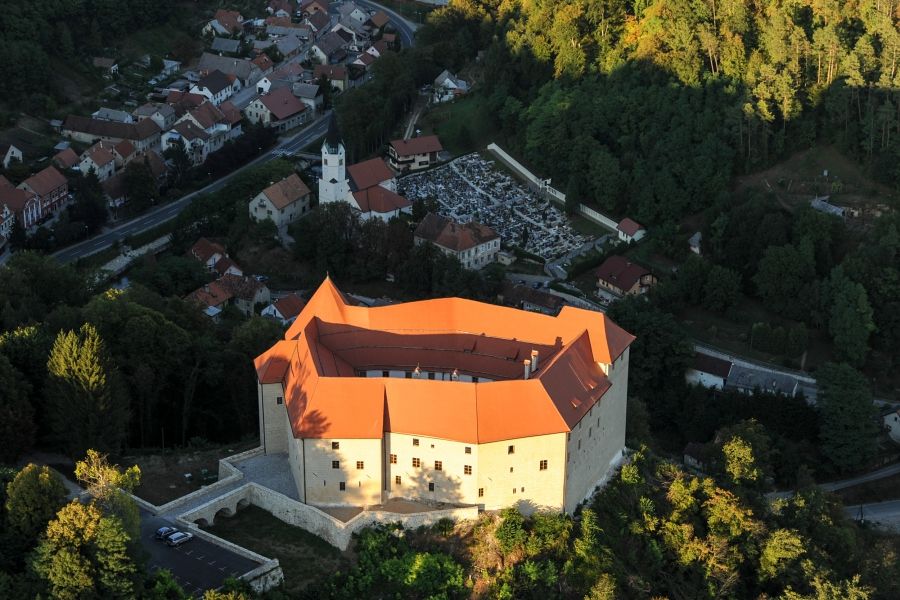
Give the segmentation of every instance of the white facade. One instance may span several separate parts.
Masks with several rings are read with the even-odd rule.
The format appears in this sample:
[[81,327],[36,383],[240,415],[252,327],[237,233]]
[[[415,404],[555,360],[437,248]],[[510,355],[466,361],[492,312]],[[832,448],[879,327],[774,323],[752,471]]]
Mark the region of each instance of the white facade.
[[319,203],[323,204],[342,201],[346,201],[350,192],[346,169],[346,157],[344,145],[340,142],[336,148],[329,149],[327,141],[322,147],[322,175],[319,181]]

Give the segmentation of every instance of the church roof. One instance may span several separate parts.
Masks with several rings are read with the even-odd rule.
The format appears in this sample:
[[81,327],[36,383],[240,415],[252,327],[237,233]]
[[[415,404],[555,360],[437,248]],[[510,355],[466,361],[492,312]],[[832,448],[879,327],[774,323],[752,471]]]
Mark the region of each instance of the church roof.
[[338,148],[341,143],[341,139],[334,113],[332,112],[329,121],[325,142],[332,153],[337,152]]

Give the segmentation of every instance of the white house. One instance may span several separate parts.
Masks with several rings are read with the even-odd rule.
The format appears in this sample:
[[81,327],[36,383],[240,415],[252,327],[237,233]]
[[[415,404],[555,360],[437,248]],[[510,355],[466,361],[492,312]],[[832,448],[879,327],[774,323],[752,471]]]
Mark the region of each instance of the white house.
[[448,70],[444,70],[434,81],[433,101],[437,103],[444,102],[452,100],[461,95],[468,93],[469,87],[467,82],[457,77]]
[[438,155],[443,149],[438,136],[430,135],[405,140],[401,139],[391,141],[388,150],[388,157],[391,167],[400,172],[415,171],[428,168],[437,162]]
[[0,164],[2,164],[4,169],[8,169],[10,165],[13,161],[22,162],[23,158],[22,151],[13,145],[9,144],[0,144]]
[[725,387],[732,364],[730,361],[725,360],[705,354],[700,353],[696,353],[692,364],[686,373],[686,380],[688,384],[695,385],[721,390]]
[[[102,182],[111,177],[115,171],[115,157],[111,149],[104,148],[104,142],[99,142],[84,152],[81,156],[79,167],[82,173],[86,174],[93,171],[97,178]],[[106,145],[112,146],[108,142]]]
[[618,238],[620,241],[629,242],[636,242],[643,238],[646,234],[646,230],[643,226],[629,218],[626,217],[619,222],[617,226]]
[[266,188],[250,201],[249,210],[250,218],[255,221],[272,220],[280,230],[310,211],[310,190],[298,175],[294,173]]
[[282,325],[287,326],[293,323],[296,318],[305,306],[306,302],[294,292],[277,300],[263,309],[260,314],[264,317],[269,317],[280,321]]
[[261,96],[252,101],[243,111],[251,123],[260,123],[267,127],[283,132],[294,128],[306,121],[310,112],[305,104],[293,94],[290,87],[283,87]]
[[169,129],[176,122],[176,111],[172,106],[162,103],[147,103],[135,109],[132,114],[139,120],[150,119],[155,122],[162,131]]
[[475,222],[460,224],[440,215],[429,212],[416,229],[414,239],[416,244],[430,243],[447,255],[456,257],[464,268],[477,270],[495,261],[500,248],[500,235],[485,225]]
[[219,105],[241,89],[241,81],[234,75],[228,75],[218,70],[213,70],[203,77],[190,89],[190,93],[202,95],[215,105]]

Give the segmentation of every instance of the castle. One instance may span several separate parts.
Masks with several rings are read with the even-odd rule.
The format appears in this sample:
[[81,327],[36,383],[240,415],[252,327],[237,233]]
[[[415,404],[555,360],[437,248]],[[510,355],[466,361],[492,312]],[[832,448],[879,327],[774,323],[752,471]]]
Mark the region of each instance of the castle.
[[605,479],[624,451],[629,348],[634,338],[603,314],[567,306],[555,317],[457,298],[436,299],[372,308],[352,305],[327,277],[282,339],[256,359],[261,442],[266,453],[288,453],[292,475],[302,502],[320,506],[371,506],[395,497],[474,505],[490,510],[514,505],[526,513],[539,509],[571,512]]

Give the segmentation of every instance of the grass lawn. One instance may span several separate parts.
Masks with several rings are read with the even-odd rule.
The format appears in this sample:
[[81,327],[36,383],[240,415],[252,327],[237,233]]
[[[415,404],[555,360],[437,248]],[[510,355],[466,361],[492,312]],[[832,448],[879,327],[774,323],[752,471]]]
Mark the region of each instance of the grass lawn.
[[509,273],[516,273],[532,275],[546,275],[542,264],[526,259],[518,259],[517,261],[507,267],[506,270]]
[[250,506],[231,518],[220,518],[208,531],[213,534],[267,557],[279,559],[285,578],[281,590],[286,597],[297,597],[311,582],[318,581],[340,570],[344,570],[352,565],[348,553],[343,553],[318,537],[300,528],[286,524],[258,507]]
[[423,135],[434,134],[439,135],[444,148],[456,156],[483,149],[495,139],[494,124],[484,108],[484,101],[478,94],[470,94],[464,98],[439,105],[422,116],[417,124]]

